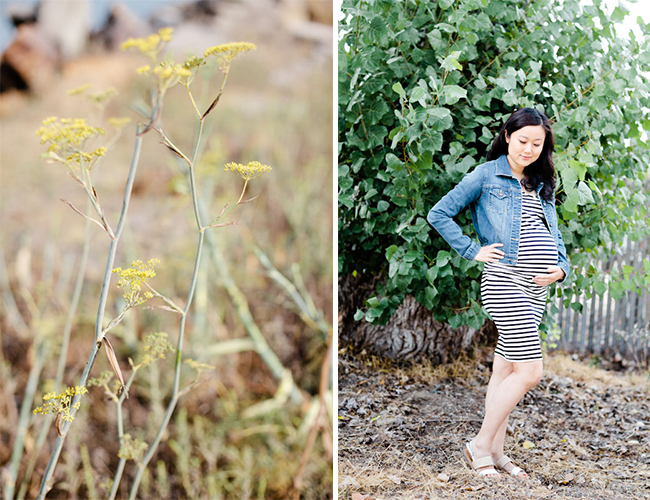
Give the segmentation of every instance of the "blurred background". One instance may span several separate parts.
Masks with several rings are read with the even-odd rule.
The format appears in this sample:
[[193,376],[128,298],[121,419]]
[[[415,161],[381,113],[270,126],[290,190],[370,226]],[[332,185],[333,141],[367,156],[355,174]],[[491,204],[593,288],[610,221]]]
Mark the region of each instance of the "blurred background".
[[[240,224],[215,229],[216,249],[205,258],[188,322],[184,355],[215,367],[202,373],[199,385],[182,398],[140,488],[140,498],[285,498],[296,493],[296,474],[300,474],[299,493],[302,498],[332,498],[332,438],[324,424],[300,472],[309,429],[318,424],[312,403],[319,398],[320,371],[327,357],[328,338],[321,325],[332,324],[333,257],[332,252],[332,38],[333,6],[328,0],[138,0],[115,2],[108,0],[1,1],[0,6],[0,222],[2,238],[0,246],[0,342],[0,470],[4,492],[13,480],[15,498],[34,498],[56,436],[56,430],[42,431],[43,416],[31,414],[54,379],[61,347],[61,333],[68,313],[83,245],[85,220],[59,200],[66,199],[83,211],[86,195],[61,164],[49,164],[39,156],[46,151],[35,132],[47,116],[86,118],[94,126],[107,117],[131,117],[131,123],[94,172],[94,184],[109,223],[116,226],[134,142],[134,124],[144,121],[131,108],[148,103],[148,81],[134,70],[147,61],[118,47],[129,37],[142,37],[170,25],[175,31],[168,51],[177,62],[215,45],[235,41],[255,42],[257,50],[235,58],[222,99],[207,121],[204,153],[196,171],[199,194],[215,217],[226,203],[236,203],[244,181],[223,169],[224,163],[256,161],[273,166],[272,172],[250,182],[245,198],[256,197],[227,216]],[[197,233],[189,187],[175,159],[153,134],[146,134],[127,221],[114,265],[127,268],[133,259],[161,259],[151,286],[183,306],[190,283]],[[92,387],[69,431],[49,498],[106,498],[118,459],[115,406],[98,387]],[[76,385],[91,348],[100,287],[110,240],[100,228],[93,225],[82,296],[72,326],[72,341],[65,360],[64,385]],[[174,354],[139,372],[124,408],[125,431],[149,444],[159,424],[171,390]],[[179,317],[167,311],[142,307],[132,310],[110,335],[123,371],[129,377],[128,357],[137,362],[142,356],[142,339],[151,332],[166,331],[176,343]],[[303,393],[298,404],[276,394],[281,383],[251,349],[229,353],[219,345],[248,337],[235,299],[243,295],[255,323]],[[167,92],[161,122],[170,139],[189,155],[195,132],[195,115],[185,89],[179,85]],[[260,263],[254,248],[265,254],[276,269],[294,283],[323,319],[318,329]],[[194,85],[199,108],[206,109],[218,91],[222,74],[208,66]],[[118,92],[101,115],[96,105],[67,92],[88,83],[92,94],[114,88]],[[115,317],[124,303],[112,279],[106,316]],[[126,498],[136,465],[129,460],[117,497]],[[91,376],[111,368],[101,352]],[[245,412],[263,401],[276,401],[267,411]],[[181,384],[191,384],[194,375],[186,369]],[[39,448],[39,433],[48,436]]]

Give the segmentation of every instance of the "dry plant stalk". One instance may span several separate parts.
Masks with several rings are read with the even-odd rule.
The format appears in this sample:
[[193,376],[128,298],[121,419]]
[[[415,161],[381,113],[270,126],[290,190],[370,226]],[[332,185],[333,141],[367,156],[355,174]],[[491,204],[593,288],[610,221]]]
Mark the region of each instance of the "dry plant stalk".
[[[110,496],[115,498],[126,459],[134,459],[139,463],[128,498],[135,498],[145,470],[160,442],[180,397],[195,385],[180,388],[183,342],[186,320],[192,301],[199,271],[206,229],[229,226],[235,223],[218,221],[241,203],[248,183],[251,179],[271,170],[269,166],[254,161],[244,165],[231,163],[224,168],[233,171],[245,181],[237,203],[228,209],[224,208],[218,216],[207,224],[202,223],[195,180],[195,166],[198,158],[205,119],[215,108],[224,90],[232,60],[238,55],[256,49],[253,44],[241,42],[219,45],[206,50],[203,57],[192,56],[181,64],[168,60],[160,60],[161,52],[173,34],[172,28],[164,28],[146,38],[130,39],[122,45],[123,49],[134,49],[148,58],[151,64],[140,67],[137,72],[150,78],[155,88],[155,96],[151,108],[144,117],[147,124],[135,126],[136,139],[117,226],[113,229],[105,216],[90,174],[93,168],[109,149],[103,146],[87,151],[89,144],[107,132],[102,128],[89,125],[85,119],[47,118],[38,132],[42,143],[49,145],[45,156],[48,160],[64,164],[69,175],[83,187],[96,218],[86,215],[64,200],[75,211],[105,231],[110,241],[95,324],[95,339],[78,386],[68,389],[54,399],[65,397],[65,407],[57,412],[56,428],[59,435],[42,479],[38,499],[43,499],[51,487],[53,475],[68,430],[81,403],[79,398],[86,390],[90,374],[100,348],[104,345],[110,363],[120,383],[119,391],[113,392],[104,384],[105,390],[118,405],[118,432],[120,439],[120,461]],[[185,306],[181,308],[151,288],[140,295],[141,288],[151,275],[143,276],[142,263],[134,262],[130,270],[114,269],[117,247],[124,228],[144,135],[152,131],[157,132],[167,148],[186,164],[198,236],[193,272]],[[128,382],[124,381],[117,356],[107,336],[110,330],[121,322],[128,310],[155,296],[163,298],[170,308],[181,315],[176,351],[176,358],[171,398],[157,433],[149,446],[132,440],[129,434],[124,433],[121,413],[122,405],[137,371],[142,365],[132,365],[133,370]],[[197,116],[197,131],[191,155],[186,155],[167,137],[159,123],[166,91],[177,84],[185,87]],[[223,76],[220,89],[209,107],[201,114],[189,88],[199,69],[211,58],[216,59]],[[123,280],[117,283],[124,288],[126,305],[118,316],[103,327],[111,275],[116,271]],[[206,369],[207,365],[185,359],[197,372]],[[118,127],[126,125],[125,119],[114,119],[111,125]],[[102,100],[103,95],[92,95],[91,99]],[[88,89],[80,88],[72,92],[81,94]]]

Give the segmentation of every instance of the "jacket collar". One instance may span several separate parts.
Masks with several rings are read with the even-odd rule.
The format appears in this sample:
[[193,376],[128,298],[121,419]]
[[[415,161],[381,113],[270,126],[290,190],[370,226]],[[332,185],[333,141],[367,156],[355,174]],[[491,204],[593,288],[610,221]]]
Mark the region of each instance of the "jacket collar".
[[513,177],[511,171],[510,166],[507,159],[507,155],[503,154],[496,161],[496,175],[501,176],[509,177]]
[[[496,175],[499,176],[509,177],[515,179],[511,172],[510,166],[507,159],[507,155],[503,154],[496,161]],[[540,181],[539,185],[537,187],[536,191],[538,196],[544,184]]]

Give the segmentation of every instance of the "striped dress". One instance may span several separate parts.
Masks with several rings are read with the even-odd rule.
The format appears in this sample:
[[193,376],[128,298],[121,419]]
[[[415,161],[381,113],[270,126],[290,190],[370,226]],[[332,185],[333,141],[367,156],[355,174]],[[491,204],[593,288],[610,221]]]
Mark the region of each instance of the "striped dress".
[[547,267],[558,263],[558,253],[556,244],[546,225],[542,208],[538,195],[534,192],[522,191],[522,212],[520,238],[517,262],[514,266],[500,263],[486,263],[481,281],[481,296],[484,307],[495,322],[499,334],[495,353],[508,361],[519,362],[541,360],[542,356],[538,328],[546,305],[547,287],[535,284],[531,279],[535,276],[545,274]]

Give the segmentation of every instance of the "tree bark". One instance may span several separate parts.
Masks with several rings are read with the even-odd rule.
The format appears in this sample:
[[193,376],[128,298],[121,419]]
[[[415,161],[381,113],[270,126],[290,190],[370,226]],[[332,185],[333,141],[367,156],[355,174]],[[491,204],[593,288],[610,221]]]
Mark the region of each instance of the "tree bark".
[[447,324],[434,320],[431,312],[419,303],[411,296],[407,296],[402,304],[385,325],[373,325],[364,320],[355,321],[353,317],[357,309],[363,308],[366,300],[375,293],[379,277],[356,276],[349,275],[339,278],[339,339],[341,346],[351,345],[375,355],[397,361],[416,361],[428,359],[435,365],[452,362],[462,353],[469,353],[477,343],[496,343],[497,332],[493,322],[489,320],[478,330],[466,326],[453,329]]

